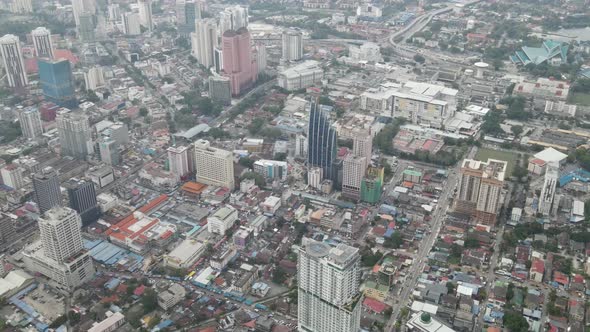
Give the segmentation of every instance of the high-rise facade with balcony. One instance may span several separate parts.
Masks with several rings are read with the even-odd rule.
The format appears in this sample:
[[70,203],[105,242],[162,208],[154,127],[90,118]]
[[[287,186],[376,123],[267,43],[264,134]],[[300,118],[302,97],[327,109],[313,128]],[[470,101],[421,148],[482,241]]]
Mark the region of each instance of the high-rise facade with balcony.
[[232,95],[237,96],[246,90],[252,88],[257,78],[257,61],[252,59],[252,53],[250,41],[250,34],[246,28],[241,28],[237,31],[229,30],[224,33],[222,39],[223,71],[230,80]]

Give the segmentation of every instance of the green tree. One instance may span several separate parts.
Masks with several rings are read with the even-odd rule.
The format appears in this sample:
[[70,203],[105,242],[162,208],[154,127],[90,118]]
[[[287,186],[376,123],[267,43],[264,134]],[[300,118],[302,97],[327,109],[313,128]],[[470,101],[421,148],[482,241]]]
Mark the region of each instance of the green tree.
[[519,136],[524,131],[523,126],[517,125],[511,127],[511,131],[515,136]]
[[286,281],[287,277],[287,275],[283,268],[279,266],[277,266],[275,270],[273,272],[272,279],[274,283],[278,284],[282,284]]
[[249,134],[255,135],[259,133],[265,124],[267,122],[262,118],[256,118],[252,120],[252,121],[248,126],[248,131],[251,133]]
[[390,238],[386,238],[383,245],[387,248],[391,248],[396,249],[401,247],[403,243],[403,239],[400,232],[394,232]]
[[414,54],[413,60],[417,63],[421,64],[425,63],[425,59],[422,55],[418,54],[416,54],[415,56]]
[[144,313],[148,313],[151,312],[156,309],[158,305],[157,300],[157,295],[153,288],[147,288],[144,292],[142,297],[141,299],[141,303],[143,307]]
[[257,186],[262,187],[266,184],[266,182],[264,178],[261,174],[253,172],[247,172],[243,174],[240,179],[242,181],[245,179],[254,179]]
[[508,311],[503,318],[503,323],[506,328],[511,332],[527,332],[529,328],[529,324],[522,314],[512,311]]
[[148,114],[148,109],[144,107],[141,107],[139,110],[139,115],[143,117],[146,117]]

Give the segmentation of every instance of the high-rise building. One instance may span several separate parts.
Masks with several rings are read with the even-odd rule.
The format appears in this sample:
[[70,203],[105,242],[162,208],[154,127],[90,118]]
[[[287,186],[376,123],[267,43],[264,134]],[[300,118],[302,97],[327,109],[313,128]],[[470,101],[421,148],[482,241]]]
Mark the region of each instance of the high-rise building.
[[237,96],[254,85],[257,78],[257,64],[255,60],[252,60],[252,52],[250,42],[250,34],[246,28],[242,28],[237,31],[230,30],[224,33],[222,39],[223,65],[223,70],[226,76],[230,78],[231,87],[232,91],[232,95]]
[[372,204],[379,202],[382,192],[384,177],[384,167],[368,167],[366,174],[362,181],[361,188],[361,201],[366,202]]
[[28,269],[44,275],[55,282],[62,288],[68,291],[72,290],[93,278],[95,271],[92,260],[88,252],[84,249],[81,232],[81,218],[75,210],[59,206],[48,211],[38,221],[40,232],[40,240],[23,249],[23,259]]
[[119,144],[113,139],[109,137],[105,138],[101,138],[98,142],[100,159],[108,165],[115,166],[120,164],[120,154],[118,148]]
[[174,174],[178,182],[179,181],[188,176],[190,171],[189,168],[189,152],[188,154],[189,146],[168,147],[167,151],[168,155],[169,169],[172,174]]
[[39,110],[34,107],[30,107],[23,110],[19,113],[19,121],[23,135],[29,139],[35,139],[41,136],[43,132],[42,124]]
[[300,134],[296,136],[295,141],[295,155],[296,157],[300,157],[307,158],[307,152],[308,144],[307,139],[308,138],[303,135]]
[[220,12],[220,32],[222,35],[227,31],[231,30],[236,31],[242,28],[248,28],[248,9],[241,6],[237,5],[235,6],[226,7],[224,11]]
[[60,186],[60,179],[57,171],[50,167],[46,167],[33,175],[32,181],[34,193],[34,199],[37,205],[41,215],[42,215],[47,211],[57,206],[62,206],[62,200]]
[[36,55],[36,57],[54,59],[54,49],[50,30],[44,27],[38,27],[31,32],[32,37]]
[[303,59],[303,40],[302,31],[298,29],[288,29],[282,32],[282,59],[286,61],[297,61]]
[[311,109],[309,118],[307,139],[308,143],[307,154],[308,165],[322,168],[323,179],[328,179],[333,180],[335,175],[333,169],[333,163],[336,159],[337,139],[336,131],[332,126],[330,122],[329,115],[326,111],[322,110],[320,105],[314,101],[311,105]]
[[267,66],[267,57],[266,46],[263,44],[257,44],[255,48],[256,52],[255,55],[257,66],[257,73],[259,74],[265,71]]
[[216,148],[210,146],[210,142],[203,140],[198,140],[195,144],[195,148],[194,152],[195,158],[196,181],[205,184],[226,187],[233,191],[235,186],[234,173],[233,156],[232,152]]
[[87,13],[93,16],[96,12],[96,0],[72,0],[72,9],[75,22],[76,26],[79,27],[80,23],[80,17],[83,13]]
[[63,107],[70,108],[75,108],[78,104],[75,94],[74,81],[70,63],[67,59],[52,60],[50,59],[38,59],[39,75],[39,79],[45,99]]
[[119,4],[113,3],[112,3],[108,5],[108,20],[112,22],[114,22],[119,21],[121,17],[121,13]]
[[361,196],[361,191],[362,181],[365,175],[366,167],[366,158],[350,155],[344,159],[343,164],[342,193],[343,196],[356,201],[360,200]]
[[8,82],[8,86],[12,88],[22,89],[28,84],[28,80],[24,64],[23,56],[18,36],[8,34],[0,38],[0,54],[2,58],[4,70],[6,71],[6,77]]
[[258,173],[269,179],[273,179],[286,180],[288,175],[288,166],[287,162],[283,161],[271,160],[260,159],[255,162],[253,166],[254,172]]
[[353,156],[364,157],[370,162],[372,155],[372,138],[371,134],[369,130],[356,130],[354,134],[353,141]]
[[299,248],[297,266],[298,294],[298,325],[299,331],[319,332],[356,332],[360,330],[361,308],[360,294],[361,271],[359,249],[343,244],[339,244],[335,247],[307,238],[303,238],[301,247]]
[[87,155],[93,151],[93,148],[90,129],[87,116],[82,113],[67,111],[62,111],[57,114],[56,119],[57,128],[60,140],[61,150],[61,156],[70,156],[79,159],[85,159]]
[[485,162],[469,159],[464,159],[462,164],[455,208],[456,211],[469,214],[475,216],[477,222],[489,225],[495,225],[497,214],[501,205],[500,198],[506,172],[507,162],[499,160],[489,159]]
[[104,86],[105,85],[105,81],[104,74],[102,67],[98,66],[90,68],[86,73],[85,71],[84,75],[85,85],[87,90],[96,90],[96,89]]
[[207,68],[214,66],[214,50],[218,43],[216,23],[214,19],[199,19],[195,21],[196,28],[195,32],[191,33],[191,37],[192,55],[197,59],[198,63]]
[[79,23],[77,27],[78,31],[78,36],[81,41],[86,42],[91,42],[95,40],[95,16],[88,12],[84,12],[79,15]]
[[214,49],[214,64],[215,72],[217,73],[221,73],[223,70],[223,55],[222,48],[219,46]]
[[539,199],[538,206],[538,211],[545,216],[551,215],[552,207],[554,200],[555,193],[559,180],[559,162],[551,162],[547,165],[546,174],[545,172],[544,182]]
[[64,183],[64,186],[67,190],[69,203],[69,207],[74,210],[80,215],[83,226],[86,226],[98,220],[100,216],[101,211],[97,201],[94,182],[76,179],[70,179]]
[[23,176],[23,169],[14,164],[9,164],[0,169],[0,176],[1,174],[3,184],[16,190],[22,188],[25,184]]
[[152,3],[151,0],[138,0],[140,23],[149,31],[153,31]]
[[213,102],[217,102],[221,104],[226,106],[231,104],[231,88],[230,79],[226,77],[220,76],[209,76],[209,96]]
[[127,35],[137,35],[141,34],[140,21],[139,16],[137,13],[133,12],[128,12],[130,13],[126,13],[123,15],[123,19],[124,33]]
[[33,11],[33,7],[32,0],[13,0],[10,4],[10,8],[11,12],[16,13],[30,13]]
[[201,19],[201,8],[200,3],[193,1],[176,0],[176,11],[177,23],[179,34],[183,35],[187,35],[195,31],[195,21]]

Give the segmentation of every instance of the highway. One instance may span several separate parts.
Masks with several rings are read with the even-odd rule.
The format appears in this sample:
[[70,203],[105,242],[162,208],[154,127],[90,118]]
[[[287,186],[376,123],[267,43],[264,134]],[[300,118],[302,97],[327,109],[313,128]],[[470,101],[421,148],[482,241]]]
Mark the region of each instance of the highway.
[[[394,325],[398,318],[402,307],[406,305],[410,298],[411,293],[415,289],[418,278],[422,272],[427,261],[426,257],[432,248],[437,238],[447,211],[449,207],[449,200],[454,193],[454,188],[457,183],[460,170],[460,163],[455,168],[450,171],[442,192],[438,200],[438,205],[432,216],[431,223],[431,231],[426,238],[422,240],[413,263],[406,273],[406,280],[401,286],[400,295],[395,297],[399,299],[392,307],[392,313],[390,318],[385,327],[385,331],[393,331]],[[477,150],[477,147],[472,147],[466,158],[473,158]]]

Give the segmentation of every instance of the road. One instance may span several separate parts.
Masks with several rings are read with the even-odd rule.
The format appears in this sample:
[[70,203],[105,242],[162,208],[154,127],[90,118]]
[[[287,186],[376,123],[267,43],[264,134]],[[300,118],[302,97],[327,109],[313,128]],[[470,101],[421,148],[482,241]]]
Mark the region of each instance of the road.
[[[427,261],[426,257],[432,248],[437,238],[447,211],[449,207],[449,199],[454,193],[454,189],[457,182],[460,169],[459,163],[449,174],[438,201],[438,205],[432,216],[431,223],[431,231],[425,239],[421,242],[412,265],[406,273],[406,281],[401,286],[400,295],[396,297],[399,299],[392,307],[392,313],[390,318],[385,327],[385,331],[393,331],[395,323],[399,317],[401,309],[406,305],[412,292],[416,286],[418,277],[422,272]],[[477,147],[472,147],[466,158],[472,158],[477,151]]]

